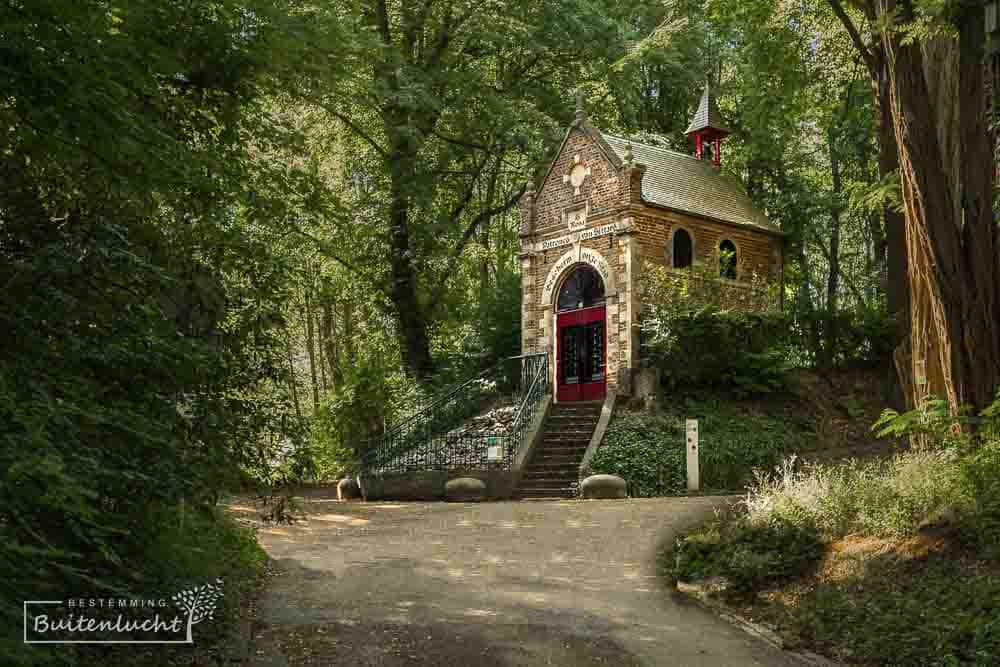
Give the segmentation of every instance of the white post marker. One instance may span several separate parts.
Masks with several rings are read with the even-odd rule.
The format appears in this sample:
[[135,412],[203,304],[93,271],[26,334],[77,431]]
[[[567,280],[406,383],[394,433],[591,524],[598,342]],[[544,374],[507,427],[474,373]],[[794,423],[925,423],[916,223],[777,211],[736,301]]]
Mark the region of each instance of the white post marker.
[[698,421],[694,419],[688,419],[686,422],[686,451],[687,473],[687,487],[689,491],[695,491],[699,490],[699,455],[698,432]]

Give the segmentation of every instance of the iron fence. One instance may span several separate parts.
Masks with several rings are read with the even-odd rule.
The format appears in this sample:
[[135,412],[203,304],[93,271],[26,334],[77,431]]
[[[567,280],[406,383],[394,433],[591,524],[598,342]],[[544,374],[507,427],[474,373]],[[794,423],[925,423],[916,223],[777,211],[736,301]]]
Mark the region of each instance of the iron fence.
[[[507,358],[468,380],[444,391],[366,446],[362,454],[362,469],[368,474],[459,469],[511,469],[517,450],[539,403],[549,390],[548,354],[540,353]],[[476,417],[487,420],[486,425],[469,422]]]

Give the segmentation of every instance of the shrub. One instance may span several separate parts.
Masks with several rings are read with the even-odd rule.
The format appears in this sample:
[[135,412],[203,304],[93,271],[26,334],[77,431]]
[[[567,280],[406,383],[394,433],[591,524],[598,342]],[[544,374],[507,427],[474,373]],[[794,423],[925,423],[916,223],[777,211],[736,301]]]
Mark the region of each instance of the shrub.
[[776,522],[768,524],[756,524],[744,519],[735,520],[716,519],[707,526],[677,540],[667,566],[668,572],[673,578],[686,581],[695,581],[721,577],[725,579],[727,591],[741,593],[752,591],[766,583],[790,578],[799,575],[819,559],[823,549],[819,534],[814,528],[789,522]]
[[[996,559],[1000,554],[1000,429],[993,423],[984,428],[981,445],[962,462],[962,472],[970,494],[974,500],[974,507],[960,518],[960,527],[965,538]],[[995,414],[1000,404],[999,400],[985,414]]]
[[763,309],[769,300],[758,303],[743,303],[722,290],[737,290],[738,295],[767,293],[765,286],[757,285],[747,289],[738,289],[701,276],[697,270],[689,276],[678,276],[659,267],[650,267],[643,280],[647,306],[642,325],[644,355],[649,363],[660,369],[662,382],[668,390],[700,388],[721,389],[742,396],[772,392],[784,388],[784,376],[790,368],[787,351],[788,318],[782,313]]

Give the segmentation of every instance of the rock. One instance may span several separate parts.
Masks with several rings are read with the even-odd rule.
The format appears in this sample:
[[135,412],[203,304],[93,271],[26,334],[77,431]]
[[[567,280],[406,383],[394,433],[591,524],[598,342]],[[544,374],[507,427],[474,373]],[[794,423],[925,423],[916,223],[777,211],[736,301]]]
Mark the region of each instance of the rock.
[[345,477],[338,482],[337,489],[338,500],[353,500],[361,497],[361,491],[357,481],[352,478]]
[[480,480],[475,478],[463,477],[450,480],[445,484],[445,495],[447,500],[458,502],[476,502],[484,499],[486,492],[486,485]]
[[582,481],[580,487],[582,497],[586,499],[618,499],[627,497],[625,480],[615,475],[601,474],[589,476]]

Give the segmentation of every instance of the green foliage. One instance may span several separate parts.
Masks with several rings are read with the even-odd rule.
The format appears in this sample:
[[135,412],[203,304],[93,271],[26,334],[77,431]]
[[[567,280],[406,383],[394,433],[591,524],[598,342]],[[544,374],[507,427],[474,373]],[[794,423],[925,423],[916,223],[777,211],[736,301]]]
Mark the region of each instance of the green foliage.
[[953,414],[947,401],[932,396],[916,409],[901,413],[887,408],[872,428],[881,436],[916,436],[915,442],[926,448],[944,451],[959,457],[958,468],[966,500],[957,516],[957,525],[964,538],[982,552],[996,555],[1000,539],[1000,441],[1000,397],[976,416],[965,406]]
[[615,474],[626,480],[628,491],[633,497],[644,497],[677,494],[685,489],[685,454],[683,438],[683,424],[678,428],[676,419],[638,414],[628,414],[614,418],[606,434],[604,442],[591,461],[590,466],[593,473]]
[[[992,564],[1000,538],[1000,443],[995,420],[999,401],[975,418],[977,438],[956,438],[952,432],[956,421],[942,401],[930,401],[923,409],[901,415],[887,412],[875,427],[893,435],[926,435],[928,446],[883,461],[797,468],[791,459],[770,475],[759,475],[739,512],[715,520],[679,539],[664,563],[669,575],[683,580],[725,579],[728,592],[752,593],[807,573],[827,550],[826,544],[847,537],[879,537],[898,548],[831,554],[841,575],[797,584],[794,606],[783,596],[770,598],[762,613],[775,616],[796,635],[844,659],[865,664],[993,664],[1000,653],[1000,631],[993,608],[1000,584]],[[949,540],[917,558],[907,554],[908,545],[921,550],[921,532],[932,527]],[[965,424],[974,418],[962,415]]]
[[[247,527],[220,511],[183,505],[150,507],[134,538],[138,551],[136,562],[122,564],[132,592],[143,599],[168,599],[180,590],[192,585],[223,579],[223,597],[214,617],[199,625],[197,642],[203,645],[225,640],[230,625],[241,611],[241,607],[260,584],[267,558],[257,541],[254,529]],[[180,664],[190,659],[190,647],[157,647],[156,656],[136,654],[142,650],[134,645],[124,645],[119,651],[106,646],[75,646],[37,647],[25,646],[19,638],[6,644],[0,639],[0,652],[6,665],[74,665],[110,662],[126,664],[139,660],[144,664]],[[17,616],[3,619],[21,623],[19,603]],[[93,589],[82,595],[98,593]]]
[[479,336],[482,342],[482,356],[491,361],[495,361],[521,353],[521,277],[519,273],[505,272],[497,276],[496,285],[482,293],[479,304],[480,312],[479,326],[480,330]]
[[669,495],[683,492],[686,487],[685,418],[699,418],[701,486],[711,489],[737,490],[751,480],[754,468],[774,466],[781,454],[800,445],[807,434],[782,420],[746,414],[721,402],[689,401],[686,405],[662,414],[626,413],[615,417],[609,426],[604,442],[591,461],[591,469],[596,473],[617,474],[627,481],[630,495],[639,497]]
[[329,480],[357,472],[366,446],[383,431],[386,423],[391,422],[406,404],[413,401],[419,391],[415,384],[399,371],[393,372],[380,364],[374,359],[347,371],[340,386],[324,400],[312,421],[312,452],[317,468],[315,472],[317,479]]
[[668,554],[664,566],[665,574],[678,581],[700,581],[720,577],[725,580],[727,593],[744,594],[758,589],[763,585],[787,580],[803,573],[817,562],[823,551],[823,545],[815,528],[786,522],[755,524],[750,522],[716,519],[698,530],[678,539]]
[[[263,98],[276,82],[263,71],[274,62],[279,9],[275,3],[215,1],[189,6],[135,1],[122,7],[43,0],[0,8],[4,29],[4,57],[0,75],[7,98],[0,115],[5,131],[0,139],[0,367],[0,607],[3,623],[20,614],[20,601],[113,593],[145,595],[164,563],[146,558],[170,558],[165,547],[147,551],[148,523],[154,508],[185,506],[191,514],[210,511],[225,485],[236,484],[261,442],[276,433],[296,437],[279,379],[276,329],[287,271],[272,224],[280,224],[311,190],[310,181],[293,167],[254,160],[254,145],[294,146],[296,135],[275,127]],[[202,553],[205,568],[227,553]]]
[[996,559],[1000,557],[1000,437],[993,435],[963,461],[962,471],[970,493],[975,500],[974,507],[961,517],[960,527],[965,537],[981,551]]
[[[982,415],[990,427],[972,453],[942,441],[942,433],[927,424],[952,421],[947,412],[933,411],[937,416],[914,422],[912,414],[881,421],[890,424],[893,433],[937,433],[933,447],[899,454],[887,460],[861,462],[854,460],[842,464],[796,466],[794,456],[770,473],[759,472],[738,512],[717,519],[679,539],[667,567],[672,576],[687,580],[724,577],[735,591],[749,592],[802,572],[824,552],[822,545],[851,535],[897,539],[915,536],[928,526],[941,525],[954,529],[982,555],[994,554],[1000,533],[1000,505],[997,501],[1000,482],[1000,441],[994,429],[995,404]],[[824,607],[821,599],[809,600],[817,608],[806,612],[830,618],[833,610]],[[915,597],[944,595],[939,581],[927,590],[916,591]],[[986,632],[983,641],[991,642],[994,630],[980,625],[975,632]],[[997,581],[987,579],[988,586],[997,586]],[[879,602],[878,609],[893,607]],[[848,591],[841,590],[835,594],[843,597]],[[909,614],[896,608],[893,614]]]
[[150,591],[172,592],[192,581],[213,581],[219,577],[229,583],[225,591],[228,613],[236,613],[235,605],[241,586],[263,573],[266,555],[258,544],[254,530],[238,523],[232,518],[215,509],[191,508],[182,505],[170,508],[151,508],[144,522],[144,530],[140,536],[143,561],[151,565],[141,574]]
[[661,370],[661,381],[668,391],[689,391],[701,389],[729,391],[738,398],[779,391],[785,387],[785,376],[792,366],[780,346],[787,322],[781,315],[725,311],[707,307],[656,314],[644,320],[642,330],[648,341],[646,348],[651,363]]
[[670,272],[661,267],[647,266],[643,275],[643,290],[645,302],[642,330],[645,358],[661,371],[661,381],[669,391],[706,389],[728,391],[740,398],[784,389],[786,372],[791,368],[787,352],[787,317],[765,306],[774,303],[773,288],[764,281],[755,279],[747,285],[734,286],[716,279],[711,270],[697,263],[689,272]]
[[[805,309],[796,311],[790,325],[789,340],[796,349],[802,351],[807,363],[818,365],[821,361],[835,367],[881,364],[886,365],[890,363],[898,336],[898,323],[881,306],[873,307],[862,304],[852,308],[839,311],[835,314],[823,310]],[[820,332],[826,331],[831,324],[831,320],[835,320],[833,325],[837,333],[835,340],[826,340]]]

